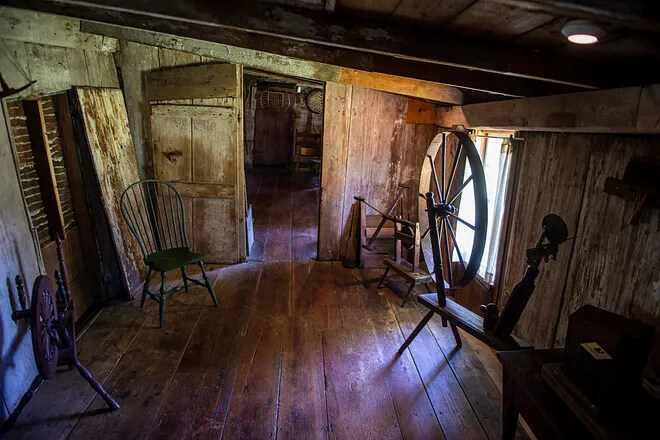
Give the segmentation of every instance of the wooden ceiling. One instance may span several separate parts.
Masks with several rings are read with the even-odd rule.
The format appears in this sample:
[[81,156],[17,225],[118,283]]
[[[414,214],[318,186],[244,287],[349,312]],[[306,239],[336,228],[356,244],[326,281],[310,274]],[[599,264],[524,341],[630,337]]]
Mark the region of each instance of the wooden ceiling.
[[[0,3],[119,25],[150,30],[274,53],[331,65],[437,82],[460,88],[471,101],[483,101],[513,97],[539,96],[583,90],[629,86],[656,82],[660,75],[660,0],[373,0],[285,0],[225,2],[197,0],[163,2],[159,0],[0,0]],[[598,45],[583,46],[570,44],[561,34],[561,27],[570,19],[590,19],[602,25],[609,33]]]

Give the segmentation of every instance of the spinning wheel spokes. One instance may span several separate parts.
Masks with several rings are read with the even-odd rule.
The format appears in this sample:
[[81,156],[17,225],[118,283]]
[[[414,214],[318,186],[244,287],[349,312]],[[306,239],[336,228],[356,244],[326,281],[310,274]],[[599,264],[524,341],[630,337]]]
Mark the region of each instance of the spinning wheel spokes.
[[[485,177],[478,151],[469,136],[462,132],[445,132],[437,135],[429,147],[420,178],[420,194],[437,193],[438,197],[433,204],[432,214],[427,213],[427,203],[420,201],[419,213],[423,254],[430,272],[434,275],[435,264],[439,264],[442,269],[443,284],[451,290],[466,286],[475,276],[480,265],[485,246],[487,227],[487,198]],[[438,251],[435,261],[431,243],[433,235],[428,233],[435,229],[438,241]],[[435,221],[437,228],[428,228],[432,217]],[[441,172],[436,171],[436,166],[442,164]],[[439,174],[443,180],[438,179]]]

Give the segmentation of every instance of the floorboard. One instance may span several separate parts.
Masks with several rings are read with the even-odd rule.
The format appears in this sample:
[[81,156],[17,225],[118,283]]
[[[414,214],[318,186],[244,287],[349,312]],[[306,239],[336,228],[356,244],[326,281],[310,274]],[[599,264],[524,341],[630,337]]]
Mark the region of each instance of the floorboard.
[[[282,439],[366,439],[495,439],[499,433],[501,394],[501,370],[492,350],[465,334],[463,348],[455,351],[451,332],[434,319],[400,357],[395,352],[423,315],[415,300],[400,308],[400,290],[406,287],[393,276],[386,288],[375,289],[380,272],[345,269],[339,262],[315,262],[319,194],[317,177],[274,170],[260,170],[248,173],[249,200],[253,204],[256,241],[248,263],[208,269],[220,304],[214,308],[205,289],[198,286],[173,294],[168,302],[164,329],[158,329],[157,306],[149,300],[143,309],[135,302],[106,307],[79,340],[80,358],[120,403],[120,409],[112,413],[75,372],[62,371],[42,386],[6,437],[10,439]],[[201,276],[191,268],[191,276]],[[169,285],[181,282],[171,278]]]

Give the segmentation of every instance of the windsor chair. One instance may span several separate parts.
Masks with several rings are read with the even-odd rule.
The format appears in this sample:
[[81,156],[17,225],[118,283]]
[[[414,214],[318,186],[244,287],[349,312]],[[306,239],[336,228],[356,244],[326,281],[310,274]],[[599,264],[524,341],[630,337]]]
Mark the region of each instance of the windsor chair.
[[[132,184],[123,192],[119,202],[122,214],[137,242],[143,255],[144,261],[148,268],[141,299],[141,307],[143,306],[147,296],[159,303],[159,324],[162,329],[166,302],[166,296],[179,291],[181,287],[166,289],[165,285],[167,272],[180,269],[185,291],[189,291],[189,282],[207,288],[215,306],[217,306],[217,299],[203,264],[204,254],[193,252],[190,248],[186,233],[183,201],[177,190],[169,183],[157,180],[147,179]],[[204,283],[187,276],[186,267],[194,264],[200,267]],[[148,288],[154,272],[160,272],[161,278],[160,289],[156,294]]]

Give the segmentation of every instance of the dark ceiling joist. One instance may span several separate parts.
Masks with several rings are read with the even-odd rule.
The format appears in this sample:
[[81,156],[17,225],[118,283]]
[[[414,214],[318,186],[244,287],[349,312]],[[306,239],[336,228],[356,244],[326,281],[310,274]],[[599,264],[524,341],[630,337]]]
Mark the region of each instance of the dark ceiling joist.
[[[642,82],[644,78],[631,78],[631,74],[653,76],[659,69],[647,62],[643,70],[627,65],[605,66],[583,57],[554,57],[550,54],[525,48],[501,46],[404,26],[367,22],[353,18],[309,10],[296,9],[247,0],[240,3],[199,1],[169,2],[158,0],[109,0],[93,2],[74,0],[0,0],[10,5],[108,23],[139,28],[244,47],[363,70],[407,76],[509,95],[529,96],[570,91],[565,90],[532,91],[529,86],[543,82],[581,88],[598,88]],[[520,94],[507,88],[520,80],[527,90]],[[505,85],[497,87],[501,80]]]
[[500,3],[536,11],[546,12],[556,15],[563,15],[617,24],[630,28],[658,32],[660,31],[660,3],[656,0],[494,0]]

